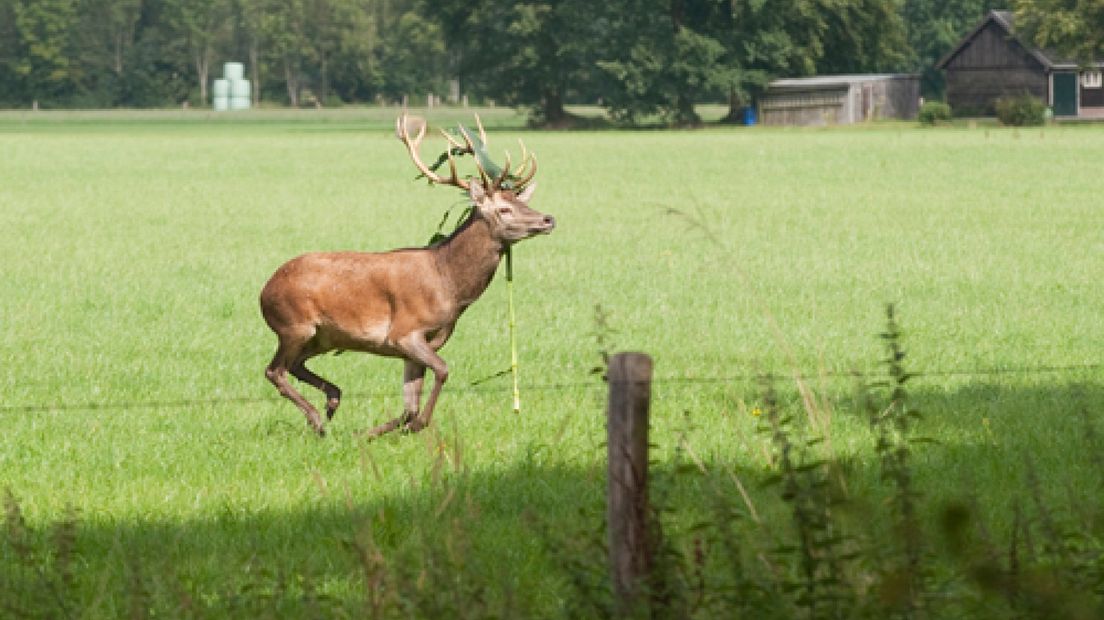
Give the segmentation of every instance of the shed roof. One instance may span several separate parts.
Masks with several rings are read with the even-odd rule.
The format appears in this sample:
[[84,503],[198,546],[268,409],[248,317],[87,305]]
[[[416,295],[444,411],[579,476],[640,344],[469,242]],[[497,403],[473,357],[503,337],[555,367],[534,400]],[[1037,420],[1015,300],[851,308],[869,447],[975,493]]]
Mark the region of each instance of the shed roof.
[[769,89],[776,90],[826,89],[843,88],[855,83],[859,83],[908,79],[917,79],[919,75],[913,74],[854,74],[850,75],[831,75],[800,78],[788,78],[772,80],[768,85]]
[[[1079,63],[1074,60],[1064,57],[1053,50],[1039,47],[1020,38],[1016,33],[1014,27],[1014,15],[1012,11],[1006,10],[990,10],[986,15],[967,35],[962,38],[956,46],[936,63],[936,68],[943,69],[964,49],[968,47],[979,34],[991,23],[997,24],[1013,40],[1043,65],[1047,70],[1064,69],[1075,69],[1079,67]],[[1100,65],[1104,63],[1095,63]]]

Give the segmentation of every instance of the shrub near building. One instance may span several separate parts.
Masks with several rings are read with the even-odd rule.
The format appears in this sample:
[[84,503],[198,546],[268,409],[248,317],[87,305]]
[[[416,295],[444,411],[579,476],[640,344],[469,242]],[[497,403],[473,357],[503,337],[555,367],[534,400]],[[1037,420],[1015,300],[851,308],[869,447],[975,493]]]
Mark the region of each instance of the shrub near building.
[[930,101],[924,103],[920,108],[918,114],[918,119],[922,125],[935,125],[941,123],[949,123],[952,119],[952,111],[950,106],[944,102],[936,101]]
[[1013,97],[1003,97],[997,100],[995,106],[998,119],[1002,124],[1012,126],[1036,126],[1045,124],[1047,107],[1040,99],[1027,94]]

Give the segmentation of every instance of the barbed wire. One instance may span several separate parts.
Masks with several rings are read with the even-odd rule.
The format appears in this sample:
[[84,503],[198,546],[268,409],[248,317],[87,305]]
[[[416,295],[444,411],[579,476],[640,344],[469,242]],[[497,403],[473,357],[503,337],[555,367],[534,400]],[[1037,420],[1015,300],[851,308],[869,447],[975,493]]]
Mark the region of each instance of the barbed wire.
[[[207,398],[136,401],[60,403],[39,403],[15,405],[0,405],[0,414],[61,412],[66,411],[120,411],[146,409],[175,409],[236,403],[241,404],[281,401],[283,397],[276,395],[262,396],[226,396]],[[1052,374],[1099,370],[1104,364],[1087,363],[1085,364],[1026,366],[1016,367],[922,371],[910,373],[912,379],[984,376]],[[759,382],[767,375],[762,373],[752,374],[746,373],[722,376],[698,377],[653,377],[652,385],[716,385],[728,383]],[[597,376],[587,380],[521,385],[521,391],[528,392],[582,390],[605,390],[605,384]],[[775,380],[798,379],[805,381],[845,378],[886,378],[884,373],[865,373],[857,371],[824,371],[826,372],[772,375]],[[497,373],[461,386],[448,386],[450,392],[469,393],[510,392],[512,385],[488,385],[492,381],[503,377],[508,373]],[[346,392],[345,397],[364,398],[390,397],[399,393],[399,388],[367,392]]]

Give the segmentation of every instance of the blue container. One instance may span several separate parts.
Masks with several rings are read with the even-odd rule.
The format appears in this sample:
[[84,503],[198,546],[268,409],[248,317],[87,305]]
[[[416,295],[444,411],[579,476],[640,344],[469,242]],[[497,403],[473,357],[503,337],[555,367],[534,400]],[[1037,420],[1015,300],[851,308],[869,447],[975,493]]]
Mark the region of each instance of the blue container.
[[757,124],[757,117],[756,108],[753,106],[747,106],[742,109],[742,120],[744,125],[749,126]]

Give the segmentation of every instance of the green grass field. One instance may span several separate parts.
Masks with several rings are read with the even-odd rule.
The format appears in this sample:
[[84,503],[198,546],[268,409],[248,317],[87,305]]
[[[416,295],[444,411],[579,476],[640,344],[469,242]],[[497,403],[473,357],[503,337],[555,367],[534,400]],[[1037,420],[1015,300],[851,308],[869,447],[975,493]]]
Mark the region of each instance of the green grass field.
[[[349,541],[367,540],[418,576],[417,563],[457,563],[487,578],[487,600],[511,599],[523,615],[554,615],[564,608],[565,584],[551,566],[540,532],[597,532],[604,503],[604,384],[589,371],[600,361],[595,307],[608,314],[613,349],[645,351],[654,357],[653,458],[657,471],[673,471],[685,445],[712,470],[740,472],[767,513],[773,491],[754,484],[771,470],[754,415],[761,374],[806,375],[830,418],[830,451],[853,464],[856,489],[878,485],[866,422],[848,413],[853,371],[878,373],[884,303],[895,302],[904,328],[912,401],[925,417],[917,433],[939,440],[915,454],[916,486],[933,500],[971,496],[996,529],[1007,528],[1026,461],[1057,499],[1097,484],[1100,474],[1080,449],[1081,411],[1104,412],[1104,302],[1099,167],[1104,158],[1104,127],[922,129],[906,123],[816,130],[754,128],[689,131],[527,132],[511,110],[485,111],[492,147],[517,149],[518,136],[541,158],[534,207],[557,217],[557,231],[514,249],[523,409],[512,414],[508,377],[470,385],[509,366],[505,284],[500,277],[463,319],[443,354],[452,371],[430,431],[367,443],[357,433],[401,412],[401,363],[354,354],[316,359],[312,367],[347,392],[326,440],[313,437],[298,410],[278,396],[262,375],[276,342],[258,313],[257,294],[272,271],[288,258],[312,250],[382,249],[425,243],[458,193],[413,182],[414,170],[391,130],[395,110],[349,110],[322,115],[261,112],[218,118],[201,113],[0,114],[0,479],[34,529],[76,513],[78,596],[88,617],[126,616],[128,575],[144,574],[148,589],[231,615],[242,585],[263,574],[340,601],[364,580]],[[669,485],[668,501],[688,515],[673,527],[690,527],[699,497],[695,485]],[[456,529],[459,549],[419,544]],[[431,123],[464,119],[465,111],[430,112]],[[780,379],[777,389],[795,400],[793,380]]]

